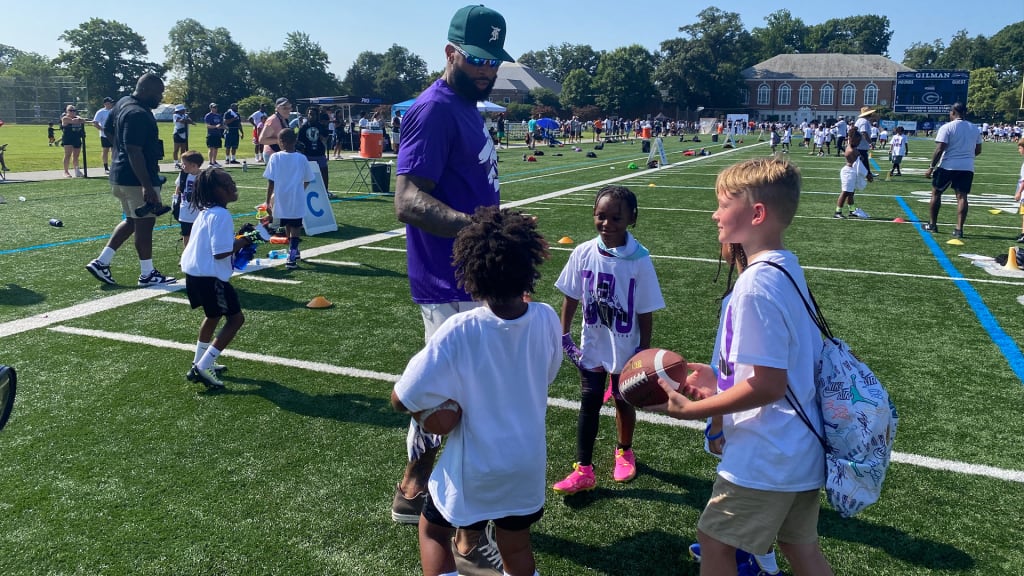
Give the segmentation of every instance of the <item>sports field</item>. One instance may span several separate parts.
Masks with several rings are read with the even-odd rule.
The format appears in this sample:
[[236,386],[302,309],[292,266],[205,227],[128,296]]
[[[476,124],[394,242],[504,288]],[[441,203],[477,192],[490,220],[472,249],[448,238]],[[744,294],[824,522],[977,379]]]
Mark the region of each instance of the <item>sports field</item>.
[[[388,196],[345,192],[353,166],[331,162],[338,232],[304,239],[301,269],[289,273],[278,259],[234,278],[248,320],[225,356],[227,391],[210,393],[185,379],[202,313],[188,309],[183,291],[133,288],[139,264],[126,244],[111,267],[121,287],[102,286],[85,271],[121,214],[103,179],[79,179],[0,186],[0,363],[16,366],[20,383],[14,414],[0,437],[0,574],[253,574],[407,575],[419,572],[416,528],[392,523],[388,508],[405,460],[406,417],[390,410],[390,387],[422,342],[422,322],[408,294],[403,233]],[[871,219],[833,220],[842,159],[813,157],[796,147],[790,156],[803,169],[805,193],[785,243],[800,256],[810,285],[835,332],[847,340],[887,386],[902,416],[894,456],[882,500],[853,519],[842,519],[824,504],[820,525],[823,548],[837,573],[912,576],[928,574],[1023,575],[1024,391],[1024,272],[993,275],[960,254],[1004,255],[1022,227],[1011,198],[1021,161],[1013,144],[986,144],[979,159],[963,246],[948,245],[955,209],[948,197],[934,236],[914,222],[926,216],[929,184],[922,176],[934,144],[915,138],[901,178],[877,181],[856,197]],[[553,284],[572,247],[558,239],[585,240],[595,235],[591,214],[595,191],[614,180],[636,191],[640,204],[636,235],[651,251],[668,307],[654,314],[654,344],[708,362],[724,278],[717,283],[714,177],[724,165],[769,152],[752,138],[730,151],[705,139],[701,144],[665,140],[670,167],[630,171],[629,162],[647,163],[638,143],[608,144],[591,159],[568,148],[547,148],[537,163],[524,163],[520,148],[501,152],[502,199],[536,216],[553,249],[534,299],[560,306]],[[697,575],[685,552],[713,481],[715,460],[703,452],[698,428],[648,415],[638,425],[635,442],[639,473],[632,483],[617,486],[611,479],[614,443],[613,418],[603,418],[595,455],[598,489],[569,499],[549,493],[545,515],[533,535],[542,575]],[[550,391],[548,481],[561,480],[573,461],[578,378],[568,361]],[[258,170],[233,170],[242,198],[230,207],[240,223],[251,220],[266,188]],[[164,217],[155,234],[155,266],[174,276],[180,251],[176,223]],[[320,294],[335,305],[314,311],[304,305]],[[704,145],[713,155],[690,158],[679,152]],[[47,225],[49,218],[63,219],[63,229]]]

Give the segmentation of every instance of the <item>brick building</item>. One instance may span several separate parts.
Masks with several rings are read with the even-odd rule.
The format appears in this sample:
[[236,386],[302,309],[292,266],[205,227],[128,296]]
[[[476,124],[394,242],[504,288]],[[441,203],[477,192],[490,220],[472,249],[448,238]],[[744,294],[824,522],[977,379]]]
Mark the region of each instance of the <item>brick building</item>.
[[794,123],[813,120],[831,120],[840,116],[857,117],[862,106],[877,107],[891,107],[894,100],[896,73],[914,70],[885,57],[873,55],[822,54],[786,54],[779,55],[746,69],[742,73],[746,86],[741,96],[742,105],[752,111],[752,120],[775,120]]

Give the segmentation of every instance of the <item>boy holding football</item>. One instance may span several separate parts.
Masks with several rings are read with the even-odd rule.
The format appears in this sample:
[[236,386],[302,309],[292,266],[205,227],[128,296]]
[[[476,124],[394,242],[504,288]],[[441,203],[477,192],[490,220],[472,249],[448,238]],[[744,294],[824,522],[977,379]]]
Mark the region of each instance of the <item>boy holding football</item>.
[[481,532],[489,520],[494,520],[497,543],[505,573],[512,576],[537,575],[530,539],[530,526],[543,516],[545,497],[546,448],[545,418],[548,387],[561,368],[560,318],[548,304],[524,301],[524,294],[532,293],[539,274],[538,269],[547,256],[547,246],[533,218],[508,209],[479,208],[469,224],[459,232],[454,243],[453,262],[461,287],[484,305],[448,318],[409,363],[390,396],[396,410],[417,414],[453,399],[462,407],[462,417],[451,433],[428,482],[428,493],[419,522],[420,557],[424,576],[457,576],[452,540],[456,526]]
[[[688,384],[704,392],[708,397],[692,401],[662,383],[670,398],[667,404],[654,408],[676,418],[698,420],[722,415],[723,445],[713,492],[697,524],[701,555],[701,574],[736,574],[736,548],[756,554],[767,553],[776,537],[796,576],[827,576],[833,573],[818,544],[819,492],[825,481],[824,453],[817,438],[794,413],[786,398],[790,394],[804,406],[811,422],[821,422],[813,375],[821,347],[821,335],[798,294],[783,272],[760,262],[769,260],[787,269],[805,295],[808,289],[796,255],[784,249],[783,234],[792,221],[799,202],[801,176],[796,166],[776,158],[755,158],[727,168],[719,174],[716,184],[718,207],[711,218],[717,223],[719,243],[741,244],[749,266],[738,278],[717,337],[721,360],[717,371],[708,365],[691,363]],[[732,386],[722,390],[722,379],[732,379]]]

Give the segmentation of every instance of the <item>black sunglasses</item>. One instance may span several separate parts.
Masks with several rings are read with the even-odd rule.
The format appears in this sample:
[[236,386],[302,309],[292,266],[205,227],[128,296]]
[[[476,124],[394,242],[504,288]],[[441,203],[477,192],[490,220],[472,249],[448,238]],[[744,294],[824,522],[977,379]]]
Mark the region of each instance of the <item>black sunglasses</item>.
[[458,46],[453,44],[454,49],[461,54],[466,60],[470,64],[474,66],[481,67],[485,66],[493,68],[499,67],[502,61],[499,59],[489,59],[472,56]]

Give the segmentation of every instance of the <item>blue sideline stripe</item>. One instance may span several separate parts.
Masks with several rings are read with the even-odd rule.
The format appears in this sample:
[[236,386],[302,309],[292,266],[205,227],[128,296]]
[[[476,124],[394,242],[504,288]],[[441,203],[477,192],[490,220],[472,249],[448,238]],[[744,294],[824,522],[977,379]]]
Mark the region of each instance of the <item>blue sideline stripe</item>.
[[[0,255],[4,255],[57,247],[100,240],[105,240],[110,238],[110,234],[98,236],[68,240],[60,242],[17,248],[4,250],[0,250]],[[330,201],[335,202],[358,200],[377,197],[381,194],[368,194],[349,198],[337,198]],[[158,231],[180,227],[177,223],[172,225],[160,226],[154,227],[154,231]],[[257,212],[248,212],[233,215],[234,219],[246,217],[255,216]]]
[[996,319],[984,303],[980,295],[955,267],[942,250],[938,243],[929,232],[924,231],[919,220],[902,197],[895,197],[909,220],[915,223],[915,227],[939,264],[954,281],[955,285],[959,288],[984,329],[988,332],[991,339],[1001,351],[1011,368],[1018,378],[1024,385],[1024,355],[1014,341],[1001,327]]

